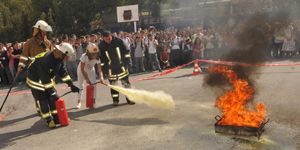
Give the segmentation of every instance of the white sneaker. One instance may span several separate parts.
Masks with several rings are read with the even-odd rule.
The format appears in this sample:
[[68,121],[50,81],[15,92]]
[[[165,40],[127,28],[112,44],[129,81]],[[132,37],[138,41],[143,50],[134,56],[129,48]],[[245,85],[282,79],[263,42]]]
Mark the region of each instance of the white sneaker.
[[81,107],[81,102],[78,102],[77,106],[75,107],[78,109],[82,108]]

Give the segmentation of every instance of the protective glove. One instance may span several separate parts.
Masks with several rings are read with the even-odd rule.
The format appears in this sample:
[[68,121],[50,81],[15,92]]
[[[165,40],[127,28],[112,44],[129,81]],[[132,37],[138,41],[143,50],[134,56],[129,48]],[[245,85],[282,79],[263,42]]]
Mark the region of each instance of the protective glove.
[[75,93],[79,93],[80,89],[74,85],[72,84],[70,87],[72,92]]

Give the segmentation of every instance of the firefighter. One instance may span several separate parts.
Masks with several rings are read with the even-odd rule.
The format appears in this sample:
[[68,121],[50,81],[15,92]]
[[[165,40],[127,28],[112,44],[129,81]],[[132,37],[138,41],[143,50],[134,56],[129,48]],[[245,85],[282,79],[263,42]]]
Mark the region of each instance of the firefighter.
[[[116,37],[112,36],[110,31],[104,31],[102,35],[103,37],[103,41],[101,41],[99,45],[100,55],[101,64],[103,69],[103,73],[107,73],[108,80],[111,85],[115,85],[116,84],[119,79],[125,88],[130,88],[131,86],[130,82],[129,81],[129,74],[128,70],[130,59],[130,51],[127,50],[122,40]],[[113,100],[113,104],[114,106],[118,106],[119,102],[119,92],[115,91],[116,90],[111,89],[111,95]],[[131,105],[135,104],[135,103],[131,101],[126,97],[127,103]]]
[[46,52],[38,54],[28,68],[28,72],[26,81],[27,85],[31,88],[32,96],[33,94],[34,99],[38,100],[41,110],[41,117],[46,120],[49,127],[54,129],[59,123],[57,113],[55,105],[55,102],[58,98],[56,91],[54,87],[54,78],[57,76],[61,77],[62,81],[68,84],[72,92],[79,92],[79,88],[74,85],[63,64],[64,57],[70,57],[74,54],[74,50],[72,46],[68,43],[62,43],[59,45],[55,46],[54,51]]
[[[36,22],[32,29],[32,38],[31,38],[24,44],[23,49],[18,66],[18,74],[24,70],[29,64],[36,55],[43,52],[48,51],[50,51],[52,48],[51,43],[47,38],[46,33],[48,32],[52,32],[52,29],[50,25],[49,25],[44,21],[42,20],[40,20]],[[38,114],[40,114],[40,110],[38,106],[38,102],[39,101],[35,100],[35,104]]]

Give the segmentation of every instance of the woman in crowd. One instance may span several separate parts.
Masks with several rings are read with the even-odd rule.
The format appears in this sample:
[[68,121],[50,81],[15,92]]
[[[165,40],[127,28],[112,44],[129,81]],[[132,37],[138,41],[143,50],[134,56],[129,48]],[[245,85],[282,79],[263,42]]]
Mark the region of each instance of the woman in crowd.
[[136,37],[134,45],[135,49],[135,58],[136,68],[136,72],[143,72],[145,71],[144,64],[144,57],[145,47],[144,40],[142,40],[140,35],[138,34]]
[[202,59],[204,56],[204,52],[205,50],[204,45],[200,38],[198,37],[197,36],[193,45],[193,57],[194,61],[196,59]]
[[11,46],[10,46],[7,51],[7,54],[9,58],[9,68],[12,78],[15,78],[16,73],[15,64],[16,59],[18,59],[21,57],[18,55],[14,55],[14,48]]

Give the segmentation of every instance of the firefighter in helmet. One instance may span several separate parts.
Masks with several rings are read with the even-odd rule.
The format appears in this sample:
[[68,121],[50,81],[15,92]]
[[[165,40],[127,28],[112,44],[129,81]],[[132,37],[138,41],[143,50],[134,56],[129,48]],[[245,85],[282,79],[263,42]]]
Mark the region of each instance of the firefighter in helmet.
[[[118,38],[111,35],[110,31],[106,31],[102,33],[103,37],[103,41],[101,41],[99,45],[100,55],[100,59],[102,63],[103,73],[106,73],[109,81],[109,83],[113,85],[117,83],[118,80],[120,80],[122,84],[125,88],[130,88],[131,86],[130,82],[129,81],[129,74],[128,70],[130,59],[130,51],[127,50],[122,40]],[[113,106],[117,106],[119,102],[119,92],[115,91],[116,90],[111,89],[111,94],[113,101]],[[135,103],[131,101],[126,97],[127,103],[131,105],[135,104]]]
[[70,88],[72,92],[79,92],[79,88],[74,85],[71,78],[68,74],[64,66],[63,61],[66,57],[71,57],[75,52],[72,46],[68,43],[63,43],[56,45],[53,51],[41,53],[35,56],[33,62],[29,65],[28,69],[28,73],[26,81],[27,84],[31,89],[32,94],[34,98],[39,101],[39,106],[41,109],[41,117],[46,120],[49,127],[54,128],[59,124],[56,107],[55,106],[55,101],[59,98],[54,87],[54,77],[59,76],[63,82],[67,83]]
[[[47,24],[48,23],[42,20],[40,20],[36,22],[32,29],[32,38],[31,38],[24,44],[23,49],[18,66],[18,74],[19,74],[26,68],[36,55],[37,55],[43,52],[50,51],[52,48],[51,43],[47,38],[46,33],[48,32],[52,32],[52,30],[51,26]],[[40,113],[40,110],[38,106],[38,102],[36,99],[35,102],[36,108],[38,113]]]

